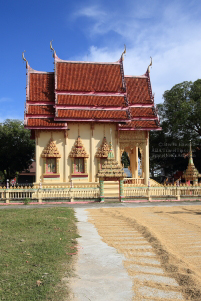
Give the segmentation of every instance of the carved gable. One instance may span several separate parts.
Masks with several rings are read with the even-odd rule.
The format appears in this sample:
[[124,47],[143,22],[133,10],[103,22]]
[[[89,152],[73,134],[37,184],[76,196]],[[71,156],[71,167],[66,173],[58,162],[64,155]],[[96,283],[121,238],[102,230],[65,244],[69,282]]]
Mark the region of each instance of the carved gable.
[[95,157],[100,158],[107,158],[108,156],[108,154],[110,150],[110,148],[107,142],[106,137],[104,137],[102,143],[103,144],[99,147],[97,152],[96,153]]
[[59,152],[55,143],[52,139],[53,138],[51,138],[48,144],[44,150],[43,151],[41,155],[42,158],[51,157],[59,158],[62,156],[59,153]]
[[78,136],[77,140],[76,140],[72,150],[69,155],[72,158],[79,157],[88,158],[89,156],[86,152],[86,151],[82,143],[80,136]]

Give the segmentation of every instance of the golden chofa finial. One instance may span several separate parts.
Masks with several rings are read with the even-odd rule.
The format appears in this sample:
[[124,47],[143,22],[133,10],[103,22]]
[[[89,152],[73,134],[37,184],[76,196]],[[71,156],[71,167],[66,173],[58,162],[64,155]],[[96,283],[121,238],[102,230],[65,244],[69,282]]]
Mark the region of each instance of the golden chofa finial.
[[56,52],[53,47],[52,44],[53,40],[51,41],[50,42],[50,49],[53,53],[53,58],[54,56],[54,55]]
[[23,51],[25,52],[22,52],[22,60],[26,62],[26,68],[28,68],[28,62],[24,55],[24,53],[27,51]]
[[124,54],[126,54],[126,45],[124,43],[124,50],[122,54],[122,62],[124,59]]
[[152,65],[152,57],[150,57],[151,61],[148,67],[148,71],[150,74],[150,68]]

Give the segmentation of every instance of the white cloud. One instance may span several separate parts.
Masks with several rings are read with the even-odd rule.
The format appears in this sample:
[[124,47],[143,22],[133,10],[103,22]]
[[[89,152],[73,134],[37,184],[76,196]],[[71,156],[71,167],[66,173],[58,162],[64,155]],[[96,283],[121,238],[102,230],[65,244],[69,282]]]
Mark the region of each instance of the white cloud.
[[90,47],[88,55],[81,56],[83,60],[112,62],[118,60],[123,50],[123,45],[126,40],[127,46],[127,53],[125,57],[124,66],[125,74],[132,75],[141,75],[145,72],[150,61],[150,56],[153,56],[153,66],[151,70],[151,80],[156,103],[162,102],[162,94],[176,84],[185,81],[194,81],[200,77],[201,45],[200,35],[198,29],[201,25],[201,20],[197,18],[199,10],[196,11],[192,3],[185,5],[181,2],[170,1],[167,5],[160,6],[158,1],[154,1],[151,9],[147,9],[147,4],[148,6],[150,1],[146,0],[144,5],[136,5],[136,2],[130,6],[130,11],[127,11],[123,14],[114,13],[110,14],[101,10],[100,17],[98,14],[98,7],[92,7],[91,11],[89,6],[85,11],[85,16],[94,20],[93,26],[89,27],[92,35],[106,35],[110,30],[119,34],[118,44],[114,45],[113,41],[106,46],[97,47],[94,45]]

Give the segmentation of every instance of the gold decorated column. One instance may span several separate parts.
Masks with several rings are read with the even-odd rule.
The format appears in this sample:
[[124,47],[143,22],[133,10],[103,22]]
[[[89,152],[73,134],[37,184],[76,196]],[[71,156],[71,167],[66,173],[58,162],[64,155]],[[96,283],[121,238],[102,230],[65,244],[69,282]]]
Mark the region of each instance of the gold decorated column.
[[133,148],[131,154],[130,159],[131,157],[131,166],[132,178],[138,178],[138,148],[137,146]]
[[149,175],[149,133],[147,130],[146,137],[146,141],[144,149],[144,171],[145,185],[148,185]]
[[67,158],[67,153],[68,149],[67,151],[68,143],[68,131],[66,130],[64,130],[64,182],[68,182],[68,173]]
[[115,153],[116,157],[116,161],[120,164],[121,163],[120,154],[119,139],[119,131],[116,131],[116,149]]
[[40,167],[40,163],[39,148],[39,137],[40,135],[38,130],[36,130],[35,133],[35,150],[36,166],[36,176],[35,180],[37,184],[38,183],[40,182],[41,171],[39,170],[41,169]]
[[94,150],[95,152],[94,145],[94,137],[93,133],[94,129],[94,124],[91,124],[91,130],[90,145],[90,174],[89,181],[91,182],[95,182],[95,167],[94,158],[95,154]]

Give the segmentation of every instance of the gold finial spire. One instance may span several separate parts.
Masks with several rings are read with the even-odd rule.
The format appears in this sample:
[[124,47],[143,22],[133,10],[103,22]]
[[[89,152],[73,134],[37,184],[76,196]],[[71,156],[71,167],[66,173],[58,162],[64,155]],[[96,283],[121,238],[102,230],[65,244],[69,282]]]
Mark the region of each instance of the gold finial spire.
[[150,57],[151,61],[148,67],[148,71],[150,74],[150,68],[152,65],[152,57]]
[[28,62],[24,55],[25,51],[26,53],[25,49],[23,53],[22,51],[22,61],[23,59],[26,63],[26,68],[28,68]]
[[124,43],[124,51],[122,53],[122,62],[124,59],[124,54],[126,54],[126,45]]
[[53,58],[54,56],[54,55],[56,52],[53,47],[52,44],[53,40],[51,41],[50,42],[50,49],[53,53]]

